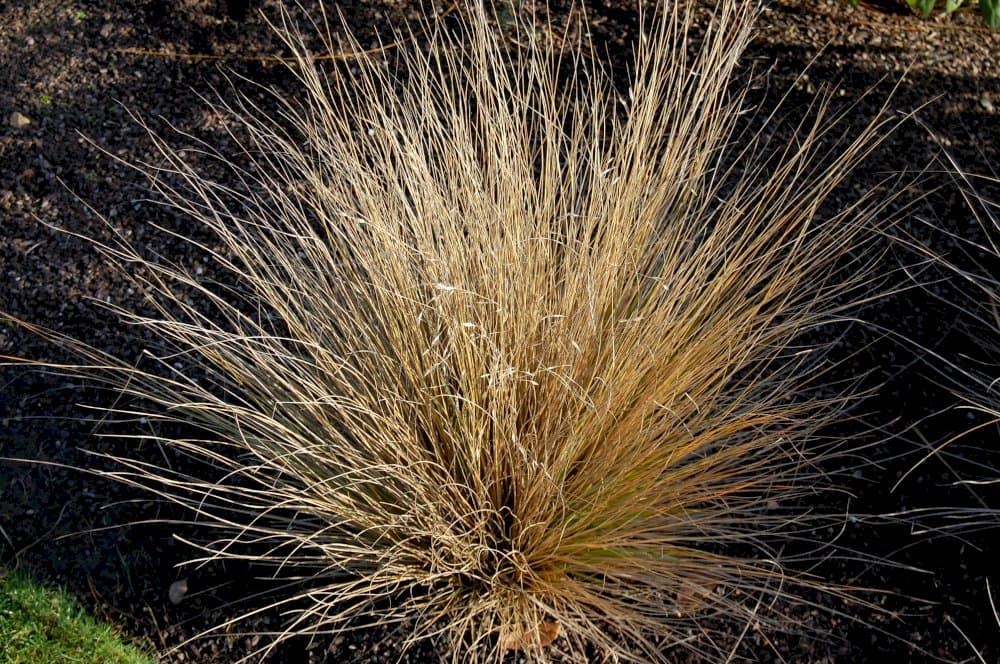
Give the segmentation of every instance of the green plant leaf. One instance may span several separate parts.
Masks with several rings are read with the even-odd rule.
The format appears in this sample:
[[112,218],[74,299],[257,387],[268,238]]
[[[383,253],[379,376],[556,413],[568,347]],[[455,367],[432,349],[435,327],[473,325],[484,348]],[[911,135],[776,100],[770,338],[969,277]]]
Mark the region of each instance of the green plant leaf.
[[925,18],[930,16],[934,8],[936,0],[906,0],[907,4],[913,9],[921,14]]
[[980,9],[988,25],[993,28],[997,28],[1000,27],[1000,0],[980,0]]
[[935,4],[935,0],[916,0],[916,6],[919,11],[924,18],[926,18],[930,16],[934,9]]
[[950,14],[956,10],[962,5],[964,0],[946,0],[945,7],[945,11]]

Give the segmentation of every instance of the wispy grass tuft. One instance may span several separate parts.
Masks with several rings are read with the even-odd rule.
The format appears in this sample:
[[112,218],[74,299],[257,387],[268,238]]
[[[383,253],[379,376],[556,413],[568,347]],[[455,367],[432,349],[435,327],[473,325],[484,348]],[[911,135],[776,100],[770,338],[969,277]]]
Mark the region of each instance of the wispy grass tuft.
[[[721,1],[703,38],[695,39],[691,16],[676,2],[645,18],[626,95],[575,46],[559,45],[523,24],[504,36],[476,4],[457,26],[433,25],[424,46],[402,45],[398,69],[366,56],[348,65],[314,61],[295,30],[283,25],[302,95],[276,99],[280,112],[264,112],[246,96],[224,109],[241,125],[240,155],[222,155],[203,143],[184,150],[153,134],[162,162],[138,166],[160,198],[213,233],[224,250],[191,242],[212,264],[210,280],[171,257],[146,255],[125,238],[98,247],[143,292],[158,315],[116,312],[161,341],[138,367],[61,338],[89,359],[77,370],[120,391],[113,412],[196,431],[158,442],[210,464],[212,476],[195,476],[121,455],[115,476],[191,509],[205,536],[199,543],[206,559],[246,558],[302,585],[270,608],[292,612],[280,637],[345,630],[358,618],[405,624],[412,642],[433,638],[454,662],[497,661],[509,647],[543,659],[554,637],[565,651],[598,652],[628,661],[663,661],[666,646],[690,647],[710,661],[727,661],[750,626],[782,626],[777,604],[823,591],[848,592],[807,573],[809,555],[830,555],[819,528],[843,521],[842,501],[816,497],[837,489],[832,459],[861,453],[861,443],[822,436],[855,402],[849,385],[820,390],[830,365],[823,348],[803,344],[803,336],[847,313],[847,303],[865,296],[873,261],[864,248],[890,198],[874,190],[833,211],[826,200],[890,129],[884,113],[849,138],[820,98],[788,144],[775,149],[758,136],[737,134],[744,101],[733,81],[756,14],[752,3]],[[321,24],[331,51],[363,51],[350,35],[338,40]],[[196,164],[208,158],[228,168],[229,179],[210,180]]]
[[[928,541],[946,536],[962,543],[962,548],[989,557],[1000,523],[1000,357],[1000,206],[995,198],[1000,182],[995,171],[988,175],[974,174],[964,169],[950,154],[944,152],[942,173],[952,180],[968,215],[928,222],[940,239],[934,243],[909,237],[901,238],[901,243],[923,258],[925,263],[939,275],[935,281],[923,283],[929,294],[941,299],[941,310],[954,316],[955,341],[936,349],[918,348],[931,373],[954,398],[943,413],[952,417],[952,423],[935,437],[927,438],[914,427],[926,450],[919,459],[898,481],[900,485],[925,465],[935,464],[940,477],[949,480],[938,493],[948,495],[952,506],[936,505],[909,510],[899,515],[911,523],[911,532]],[[985,572],[964,590],[965,602],[981,620],[977,635],[975,621],[966,620],[965,629],[949,616],[945,621],[967,643],[977,662],[987,663],[1000,624],[991,583],[997,580]],[[943,282],[949,282],[942,296],[937,286]],[[971,228],[961,222],[972,220]]]
[[980,437],[986,444],[972,452],[960,455],[964,468],[960,473],[949,467],[959,485],[966,485],[980,507],[957,511],[952,517],[951,530],[983,530],[996,527],[1000,521],[1000,513],[987,494],[990,486],[1000,486],[1000,446],[989,442],[996,437],[1000,414],[1000,392],[998,388],[1000,369],[1000,279],[996,276],[1000,262],[1000,205],[986,193],[1000,188],[1000,176],[971,174],[947,154],[947,169],[980,231],[969,236],[954,232],[941,225],[935,229],[952,242],[957,250],[948,255],[923,242],[907,242],[955,281],[965,297],[957,303],[946,302],[957,311],[956,325],[964,341],[961,352],[927,352],[945,385],[959,400],[958,407],[978,413],[969,431],[958,432],[942,441],[933,441],[920,464],[934,457],[943,458],[951,447]]

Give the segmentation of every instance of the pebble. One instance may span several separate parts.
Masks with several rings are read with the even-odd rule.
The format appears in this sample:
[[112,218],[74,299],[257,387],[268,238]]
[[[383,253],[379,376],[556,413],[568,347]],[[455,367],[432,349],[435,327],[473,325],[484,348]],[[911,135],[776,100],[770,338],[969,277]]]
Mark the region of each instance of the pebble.
[[101,28],[99,32],[101,37],[106,39],[111,36],[113,31],[114,27],[112,23],[105,23]]
[[188,584],[186,579],[181,579],[171,584],[168,591],[168,598],[172,604],[179,604],[184,598],[188,591]]
[[15,129],[21,129],[31,124],[31,119],[19,112],[15,111],[9,115],[8,124]]
[[980,98],[980,105],[986,110],[992,114],[995,110],[995,106],[992,100],[987,96],[985,95]]

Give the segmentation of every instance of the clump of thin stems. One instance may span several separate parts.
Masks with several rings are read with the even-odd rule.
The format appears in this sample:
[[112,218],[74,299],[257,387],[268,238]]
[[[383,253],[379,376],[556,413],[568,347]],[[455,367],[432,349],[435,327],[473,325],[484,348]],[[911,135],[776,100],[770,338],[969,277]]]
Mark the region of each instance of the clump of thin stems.
[[[216,245],[191,243],[212,265],[211,280],[169,257],[145,255],[124,238],[98,246],[146,294],[155,315],[116,311],[160,342],[137,367],[62,338],[89,359],[78,371],[115,387],[121,398],[111,410],[192,434],[160,436],[159,443],[208,463],[217,472],[206,478],[121,455],[115,476],[193,510],[204,533],[204,559],[247,559],[301,582],[301,590],[271,606],[294,611],[280,637],[345,630],[356,617],[406,625],[412,642],[433,638],[454,662],[497,661],[509,647],[543,659],[555,634],[563,651],[594,651],[627,661],[662,661],[665,646],[688,646],[711,660],[726,660],[748,626],[781,623],[767,607],[817,590],[842,593],[785,557],[820,539],[819,527],[844,519],[831,500],[828,513],[804,511],[818,493],[837,488],[829,459],[858,452],[859,443],[820,435],[855,403],[849,389],[818,390],[829,367],[823,349],[801,344],[804,335],[839,317],[872,276],[864,249],[889,198],[872,192],[832,211],[827,199],[888,131],[885,113],[848,139],[820,98],[785,147],[770,152],[761,138],[737,133],[744,99],[733,81],[756,14],[752,3],[720,2],[699,41],[683,3],[667,3],[644,22],[625,93],[577,47],[547,39],[525,23],[504,34],[475,3],[458,26],[433,26],[421,46],[405,42],[388,67],[379,54],[347,64],[314,61],[297,32],[283,25],[301,92],[267,113],[245,96],[224,108],[240,125],[239,155],[222,155],[203,143],[185,151],[153,133],[161,162],[139,166],[160,199],[214,233]],[[224,164],[230,178],[213,181],[195,164],[209,158]],[[363,51],[349,34],[336,39],[323,21],[330,50]]]
[[[1000,418],[1000,393],[998,389],[998,366],[1000,359],[1000,284],[996,274],[1000,253],[997,237],[1000,230],[1000,205],[983,193],[1000,185],[997,175],[977,175],[967,172],[952,156],[946,155],[947,168],[981,232],[970,237],[951,232],[942,226],[937,229],[954,242],[959,251],[950,256],[924,243],[910,241],[933,265],[943,267],[964,292],[965,299],[958,304],[947,302],[959,310],[957,323],[971,343],[965,353],[947,355],[942,352],[927,352],[951,390],[960,400],[960,408],[973,410],[987,417],[975,424],[972,430],[959,433],[943,441],[935,441],[920,463],[939,454],[962,438],[995,430]],[[976,492],[976,488],[999,483],[996,477],[1000,471],[989,458],[995,455],[995,446],[978,451],[970,461],[977,477],[958,476],[958,484],[968,485],[983,509],[966,510],[967,519],[955,518],[956,528],[973,530],[996,524],[998,513]]]

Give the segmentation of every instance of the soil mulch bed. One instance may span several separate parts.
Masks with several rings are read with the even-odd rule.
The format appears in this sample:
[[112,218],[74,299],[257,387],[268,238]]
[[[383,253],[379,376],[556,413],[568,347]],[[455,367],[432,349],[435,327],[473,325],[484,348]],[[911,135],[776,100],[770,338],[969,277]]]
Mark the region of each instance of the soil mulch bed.
[[[227,90],[227,71],[294,95],[294,86],[282,65],[265,60],[284,51],[260,15],[277,18],[279,0],[99,0],[77,3],[13,0],[0,5],[0,216],[1,311],[78,338],[126,359],[137,355],[143,341],[94,304],[94,300],[141,307],[141,301],[85,242],[51,227],[107,240],[111,233],[86,206],[91,205],[131,240],[182,262],[195,260],[187,246],[151,230],[170,215],[145,199],[143,178],[104,153],[136,161],[155,160],[149,138],[130,116],[133,111],[157,127],[172,126],[226,150],[228,119],[209,112],[199,96]],[[115,444],[94,436],[93,415],[76,404],[106,400],[74,379],[43,372],[0,368],[0,457],[37,460],[42,465],[0,461],[0,567],[27,566],[37,577],[63,584],[92,611],[163,651],[227,617],[225,603],[247,593],[246,570],[218,565],[178,570],[191,551],[172,537],[178,528],[139,521],[174,516],[172,512],[120,486],[68,468],[102,466],[89,452],[111,451]],[[998,173],[1000,160],[1000,31],[990,32],[974,14],[930,20],[879,11],[879,2],[857,10],[840,0],[774,0],[761,17],[760,34],[744,59],[757,82],[750,99],[767,110],[787,91],[783,114],[796,118],[820,88],[835,86],[834,109],[850,109],[851,122],[865,123],[904,74],[890,104],[901,113],[917,110],[850,181],[850,190],[865,191],[892,173],[921,171],[946,149],[970,172]],[[827,639],[757,630],[746,639],[737,655],[757,662],[1000,662],[1000,632],[987,593],[987,580],[1000,589],[989,531],[928,535],[898,525],[845,531],[841,541],[869,554],[892,555],[898,566],[874,568],[842,562],[822,570],[830,579],[888,590],[874,600],[886,611],[818,602],[856,617],[856,622],[816,608],[792,613],[804,632],[817,628],[831,632]],[[865,405],[866,417],[904,435],[885,441],[874,451],[890,460],[859,474],[852,510],[875,513],[939,505],[1000,507],[995,489],[954,484],[957,479],[986,478],[988,466],[998,470],[995,428],[964,440],[923,464],[894,491],[892,486],[925,452],[920,440],[937,442],[978,422],[974,416],[948,408],[956,402],[945,375],[876,326],[947,356],[978,355],[980,347],[956,321],[977,295],[944,281],[928,289],[913,289],[875,303],[865,316],[875,324],[852,331],[848,372],[869,371],[878,391]],[[961,262],[967,250],[958,239],[979,240],[982,232],[946,173],[928,172],[900,204],[909,204],[902,230]],[[394,662],[401,634],[368,629],[334,639],[292,640],[274,652],[268,662]],[[335,4],[365,46],[377,46],[379,30],[417,20],[423,10],[416,0],[351,0]],[[637,1],[586,3],[597,43],[623,70],[638,26]],[[164,660],[171,662],[231,662],[262,643],[260,636],[234,634],[193,641]],[[0,353],[55,361],[72,359],[21,328],[0,326]],[[172,582],[186,580],[190,594],[176,605],[167,598]],[[436,661],[431,647],[408,653],[403,661]],[[319,16],[313,2],[292,10],[297,20]],[[886,255],[887,266],[915,261],[897,248]],[[156,445],[140,441],[131,453],[158,457]],[[250,627],[273,631],[274,618],[264,615]],[[997,184],[983,182],[983,193],[1000,201]],[[934,281],[940,274],[922,271],[917,280]],[[553,2],[553,15],[565,15],[564,2]]]

